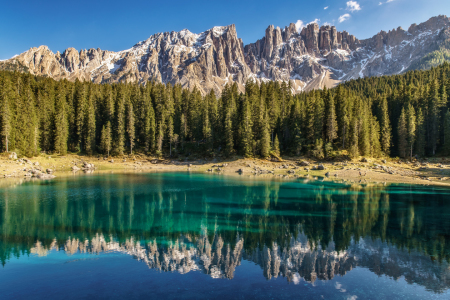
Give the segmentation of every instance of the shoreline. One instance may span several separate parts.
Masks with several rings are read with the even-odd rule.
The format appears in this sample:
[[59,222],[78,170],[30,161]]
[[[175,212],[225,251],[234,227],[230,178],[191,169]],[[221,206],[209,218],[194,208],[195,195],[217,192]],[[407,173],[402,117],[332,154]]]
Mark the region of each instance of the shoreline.
[[[142,173],[165,172],[184,172],[188,171],[198,173],[233,175],[238,175],[248,177],[315,180],[336,181],[360,184],[408,184],[446,186],[450,186],[450,161],[446,159],[436,159],[412,163],[395,159],[387,161],[380,159],[363,159],[344,162],[335,162],[319,161],[303,157],[287,158],[280,162],[276,162],[253,158],[239,158],[232,160],[224,160],[220,162],[216,159],[208,160],[202,159],[190,161],[162,160],[151,157],[140,155],[119,158],[115,157],[107,159],[99,157],[90,157],[71,154],[60,156],[41,154],[40,156],[25,160],[13,160],[4,156],[0,157],[0,182],[8,178],[17,179],[30,178],[30,170],[38,169],[45,174],[47,169],[52,169],[51,174],[57,177],[64,177],[89,173],[99,174],[104,173]],[[95,164],[95,170],[81,170],[84,163]],[[71,168],[79,168],[74,173]],[[320,165],[323,169],[317,170]],[[43,180],[52,180],[47,178]]]

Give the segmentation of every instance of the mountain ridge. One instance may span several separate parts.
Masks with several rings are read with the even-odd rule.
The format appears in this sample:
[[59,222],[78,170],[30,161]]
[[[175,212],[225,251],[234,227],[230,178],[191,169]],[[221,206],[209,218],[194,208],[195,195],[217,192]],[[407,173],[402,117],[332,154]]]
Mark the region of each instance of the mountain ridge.
[[8,60],[0,61],[0,69],[16,69],[36,75],[47,76],[57,80],[61,79],[89,81],[96,83],[131,82],[144,83],[149,80],[181,85],[188,89],[198,88],[203,95],[213,89],[218,95],[227,83],[236,82],[242,92],[247,79],[253,79],[258,82],[271,80],[289,82],[293,93],[297,93],[314,89],[334,86],[343,81],[364,77],[397,74],[409,69],[412,65],[450,39],[450,18],[440,15],[420,24],[412,24],[407,31],[399,27],[388,32],[382,31],[370,38],[361,40],[345,31],[337,31],[335,26],[326,25],[319,27],[318,23],[311,23],[299,30],[293,23],[282,29],[271,25],[266,29],[264,37],[253,43],[245,45],[237,34],[235,25],[217,26],[198,34],[193,33],[186,29],[176,32],[157,33],[125,50],[116,52],[92,48],[78,51],[73,48],[68,48],[62,53],[58,52],[54,53],[46,46],[34,47],[23,53]]

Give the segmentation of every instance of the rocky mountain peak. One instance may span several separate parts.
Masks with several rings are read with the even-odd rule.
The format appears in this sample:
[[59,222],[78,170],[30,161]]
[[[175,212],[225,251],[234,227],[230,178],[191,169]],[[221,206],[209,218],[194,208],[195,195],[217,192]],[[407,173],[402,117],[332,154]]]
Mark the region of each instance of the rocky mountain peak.
[[272,25],[268,26],[262,38],[245,46],[237,34],[235,25],[217,26],[198,34],[190,32],[188,29],[154,34],[147,39],[136,44],[128,50],[114,52],[97,49],[79,50],[69,48],[62,52],[53,53],[47,46],[34,47],[18,56],[0,63],[0,70],[5,63],[9,66],[16,64],[27,67],[31,74],[50,76],[55,79],[88,80],[98,83],[119,82],[135,82],[144,83],[150,80],[156,80],[164,83],[181,84],[186,88],[197,88],[204,94],[213,89],[219,95],[226,83],[236,82],[243,92],[245,83],[249,78],[259,82],[271,80],[290,82],[293,92],[296,93],[316,88],[331,87],[342,81],[369,76],[376,76],[403,72],[414,62],[435,49],[437,45],[450,36],[450,20],[445,16],[438,16],[418,25],[412,24],[407,31],[400,27],[387,32],[381,31],[370,39],[360,40],[345,31],[339,32],[335,26],[310,23],[299,31],[293,22],[281,29]]

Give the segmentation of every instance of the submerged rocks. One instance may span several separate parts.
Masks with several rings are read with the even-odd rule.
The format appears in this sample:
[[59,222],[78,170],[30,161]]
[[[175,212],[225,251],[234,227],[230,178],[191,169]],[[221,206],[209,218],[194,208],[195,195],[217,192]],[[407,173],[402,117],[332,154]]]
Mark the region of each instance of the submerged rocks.
[[34,176],[40,179],[51,179],[55,178],[55,175],[44,173],[41,172],[37,174]]
[[84,162],[82,166],[82,169],[86,171],[87,170],[93,170],[95,169],[95,165],[93,164]]

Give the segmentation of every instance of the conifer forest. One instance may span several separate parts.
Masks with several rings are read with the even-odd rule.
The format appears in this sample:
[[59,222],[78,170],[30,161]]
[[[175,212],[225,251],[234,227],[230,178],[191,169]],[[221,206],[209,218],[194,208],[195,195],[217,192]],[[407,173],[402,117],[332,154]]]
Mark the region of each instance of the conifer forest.
[[30,157],[42,152],[64,155],[68,152],[92,155],[125,155],[137,152],[164,157],[184,158],[193,155],[230,157],[236,155],[248,157],[268,157],[309,155],[321,159],[345,155],[352,158],[360,156],[378,157],[385,156],[408,158],[441,155],[450,155],[450,63],[425,71],[417,70],[398,75],[366,78],[348,81],[334,88],[293,94],[288,82],[266,82],[259,85],[252,81],[247,82],[244,93],[240,93],[236,84],[227,85],[220,96],[211,92],[203,97],[198,89],[188,90],[176,85],[149,82],[145,83],[96,84],[89,82],[57,81],[24,73],[5,71],[0,72],[0,147],[2,152],[11,151]]

